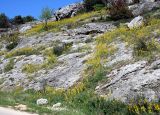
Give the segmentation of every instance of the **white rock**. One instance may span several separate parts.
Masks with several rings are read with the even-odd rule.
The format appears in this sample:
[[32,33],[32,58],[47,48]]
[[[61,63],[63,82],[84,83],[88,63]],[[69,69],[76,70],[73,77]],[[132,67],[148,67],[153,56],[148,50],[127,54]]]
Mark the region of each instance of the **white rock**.
[[139,16],[135,18],[129,23],[128,22],[128,27],[131,29],[139,27],[143,25],[144,21],[143,17],[141,16]]
[[140,3],[151,2],[155,2],[157,0],[140,0]]
[[30,25],[28,25],[23,27],[18,31],[21,33],[23,33],[28,30],[32,28],[32,26]]
[[37,101],[37,105],[44,105],[48,104],[48,100],[46,99],[40,98],[42,99],[38,99]]
[[61,107],[62,104],[61,103],[57,103],[53,105],[52,108],[57,108]]

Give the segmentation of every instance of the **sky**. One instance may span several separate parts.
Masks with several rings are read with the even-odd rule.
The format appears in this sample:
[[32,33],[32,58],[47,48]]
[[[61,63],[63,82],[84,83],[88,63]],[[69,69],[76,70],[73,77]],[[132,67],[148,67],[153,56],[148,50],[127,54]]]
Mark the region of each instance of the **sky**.
[[12,18],[17,15],[27,16],[28,15],[34,16],[35,18],[39,18],[39,17],[41,13],[42,8],[47,7],[48,7],[55,10],[61,7],[71,4],[72,3],[79,2],[82,0],[0,0],[0,13],[4,13],[10,18]]

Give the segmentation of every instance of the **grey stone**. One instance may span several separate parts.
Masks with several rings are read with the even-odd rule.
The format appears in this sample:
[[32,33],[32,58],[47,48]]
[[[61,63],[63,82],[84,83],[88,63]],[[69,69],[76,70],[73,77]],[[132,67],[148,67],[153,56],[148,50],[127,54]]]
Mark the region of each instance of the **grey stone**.
[[47,105],[48,104],[48,100],[46,99],[40,98],[42,99],[38,99],[36,103],[38,104],[36,105]]
[[135,28],[140,27],[144,24],[144,20],[142,16],[137,16],[139,17],[135,17],[129,24],[128,22],[128,27],[131,29]]
[[61,107],[62,104],[61,103],[57,103],[53,105],[52,108],[57,108]]
[[82,53],[71,53],[73,54],[64,55],[60,56],[58,60],[58,61],[63,62],[63,64],[58,66],[53,69],[48,71],[47,78],[47,84],[50,86],[58,88],[64,88],[66,89],[74,85],[81,77],[81,75],[84,69],[85,69],[85,65],[83,64],[84,60],[86,60],[85,56],[88,54]]
[[148,12],[158,8],[160,7],[160,1],[155,1],[157,2],[146,2],[139,4],[134,4],[136,5],[129,6],[129,9],[133,12],[131,13],[135,16],[141,15]]
[[112,71],[107,77],[109,79],[107,83],[97,86],[96,91],[98,94],[103,95],[109,95],[107,96],[111,99],[117,99],[122,101],[127,102],[131,99],[135,98],[139,96],[142,96],[146,98],[150,101],[153,100],[157,100],[158,97],[160,93],[160,87],[159,89],[160,83],[160,69],[158,68],[152,68],[151,69],[152,65],[158,64],[158,65],[160,64],[156,62],[158,61],[152,63],[151,65],[148,65],[146,61],[141,61],[131,64],[127,65],[120,68]]
[[130,60],[134,57],[132,55],[133,51],[130,47],[126,47],[126,44],[120,41],[117,41],[113,43],[117,50],[114,54],[114,55],[109,57],[106,65],[104,66],[112,66],[112,65],[122,61],[125,61]]
[[69,30],[67,31],[69,35],[77,35],[82,34],[86,35],[91,34],[103,33],[107,31],[109,31],[115,28],[115,26],[111,23],[113,22],[109,23],[90,23],[86,24],[79,28],[73,30]]
[[54,15],[55,15],[56,20],[60,20],[66,18],[72,17],[76,15],[77,12],[83,9],[84,9],[83,3],[77,3],[75,4],[71,4],[65,7],[61,8],[60,9],[56,11]]

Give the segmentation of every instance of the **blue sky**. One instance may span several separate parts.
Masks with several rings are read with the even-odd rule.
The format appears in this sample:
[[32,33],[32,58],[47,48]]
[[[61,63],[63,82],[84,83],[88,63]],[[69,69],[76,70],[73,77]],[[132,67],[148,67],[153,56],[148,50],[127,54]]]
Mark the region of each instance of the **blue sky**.
[[57,9],[61,7],[65,6],[69,4],[81,1],[82,0],[0,0],[0,13],[4,13],[10,18],[12,18],[17,15],[23,15],[21,16],[31,15],[37,18],[38,18],[41,12],[41,9],[47,6],[48,7],[52,8],[53,9]]

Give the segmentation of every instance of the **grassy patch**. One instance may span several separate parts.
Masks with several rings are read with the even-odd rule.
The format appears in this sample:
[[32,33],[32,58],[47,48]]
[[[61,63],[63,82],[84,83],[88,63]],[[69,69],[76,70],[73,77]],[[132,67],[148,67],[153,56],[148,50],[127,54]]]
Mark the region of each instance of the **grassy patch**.
[[22,71],[22,72],[31,73],[37,72],[40,68],[41,67],[37,64],[38,65],[32,64],[27,64],[23,66]]
[[53,67],[54,67],[55,63],[56,65],[57,59],[57,58],[53,53],[52,49],[46,49],[46,51],[45,49],[43,54],[46,58],[45,61],[41,64],[27,64],[23,66],[22,71],[28,73],[33,73],[38,71],[42,69],[49,69]]
[[[111,47],[111,43],[116,40],[119,39],[129,44],[127,45],[131,47],[134,49],[134,54],[135,58],[139,58],[140,57],[144,59],[152,59],[148,57],[150,57],[156,55],[154,54],[159,55],[159,48],[160,46],[157,40],[156,41],[156,37],[160,36],[160,29],[158,28],[160,25],[160,19],[151,19],[146,21],[148,22],[143,27],[134,29],[131,30],[126,27],[120,27],[111,32],[108,32],[98,38],[97,39],[97,44],[96,51],[94,55],[95,59],[99,59],[100,61],[98,62],[103,62],[103,60],[107,60],[107,52],[109,53],[108,54],[112,54],[113,51],[111,50],[109,51],[106,50],[110,49],[106,47]],[[156,36],[155,34],[156,32]]]
[[7,53],[5,57],[7,58],[11,58],[11,57],[24,55],[28,56],[31,55],[39,53],[38,52],[38,51],[30,47],[23,47],[25,48],[17,49]]

